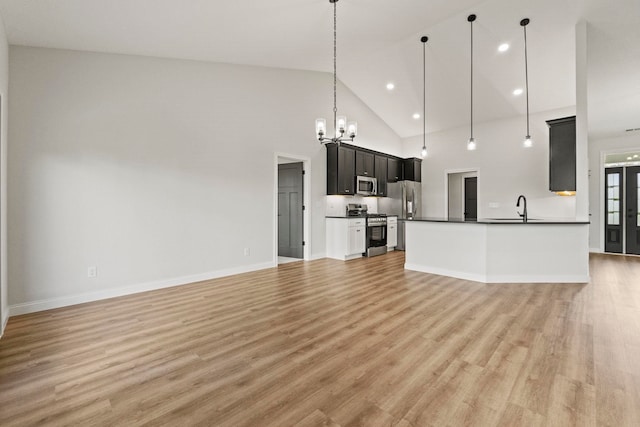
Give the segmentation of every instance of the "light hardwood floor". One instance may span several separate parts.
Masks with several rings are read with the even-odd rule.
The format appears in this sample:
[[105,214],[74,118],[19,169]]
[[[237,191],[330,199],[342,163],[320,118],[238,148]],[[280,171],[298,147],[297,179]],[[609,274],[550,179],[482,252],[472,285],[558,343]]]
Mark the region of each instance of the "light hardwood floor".
[[589,425],[640,426],[640,259],[627,257],[591,256],[591,284],[483,284],[403,270],[402,251],[379,257],[344,262],[325,259],[283,265],[273,269],[12,318],[0,343],[0,425],[75,425],[350,426],[484,426]]

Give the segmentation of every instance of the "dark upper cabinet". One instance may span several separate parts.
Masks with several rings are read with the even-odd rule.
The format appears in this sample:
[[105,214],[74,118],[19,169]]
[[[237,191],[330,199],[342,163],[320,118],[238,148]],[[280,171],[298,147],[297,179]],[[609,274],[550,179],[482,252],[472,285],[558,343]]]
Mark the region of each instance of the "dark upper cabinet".
[[408,180],[421,182],[421,159],[416,158],[402,159],[374,151],[360,148],[352,145],[330,143],[325,145],[327,150],[327,195],[356,195],[355,181],[357,176],[376,177],[378,186],[377,196],[387,197],[388,193],[387,183]]
[[354,149],[343,145],[331,144],[327,144],[327,195],[351,195],[355,194],[355,163],[356,153]]
[[546,121],[549,127],[549,179],[550,191],[558,192],[563,191],[576,191],[576,116],[569,117]]
[[375,177],[377,180],[377,187],[378,185],[377,194],[378,196],[387,197],[387,181],[388,157],[381,155],[375,155]]
[[374,154],[364,151],[356,150],[355,157],[355,171],[357,176],[367,176],[374,177],[374,158]]
[[388,158],[387,165],[387,182],[393,183],[403,179],[402,178],[402,161],[398,159],[392,158]]
[[404,159],[403,163],[404,167],[404,180],[414,181],[417,182],[421,182],[421,166],[422,160],[417,158],[410,158],[408,159]]

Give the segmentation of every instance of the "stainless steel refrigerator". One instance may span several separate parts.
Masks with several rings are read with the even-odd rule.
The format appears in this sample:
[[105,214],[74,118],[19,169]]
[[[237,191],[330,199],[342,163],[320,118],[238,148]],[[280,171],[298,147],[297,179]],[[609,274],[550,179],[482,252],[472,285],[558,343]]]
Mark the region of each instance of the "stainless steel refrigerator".
[[[398,181],[397,183],[387,183],[388,197],[379,199],[379,212],[391,215],[397,215],[399,219],[409,219],[421,216],[421,183],[412,181]],[[398,243],[395,249],[400,250],[405,250],[405,227],[404,221],[398,221]]]

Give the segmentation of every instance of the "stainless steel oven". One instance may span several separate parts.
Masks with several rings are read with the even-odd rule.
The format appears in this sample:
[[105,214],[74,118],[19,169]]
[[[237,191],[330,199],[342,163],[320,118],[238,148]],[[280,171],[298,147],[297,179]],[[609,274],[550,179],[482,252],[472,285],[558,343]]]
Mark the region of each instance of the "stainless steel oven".
[[367,257],[384,254],[387,252],[387,217],[383,214],[368,214],[366,220],[366,253]]

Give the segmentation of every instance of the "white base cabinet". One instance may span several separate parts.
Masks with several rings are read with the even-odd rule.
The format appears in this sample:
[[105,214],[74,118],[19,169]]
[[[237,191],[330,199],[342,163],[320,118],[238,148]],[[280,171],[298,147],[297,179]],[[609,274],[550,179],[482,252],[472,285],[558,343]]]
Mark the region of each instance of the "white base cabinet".
[[354,259],[362,256],[366,249],[366,220],[363,218],[326,218],[326,235],[327,257],[342,260]]
[[397,245],[397,234],[398,230],[397,225],[397,216],[387,216],[387,249],[390,250],[394,249]]

